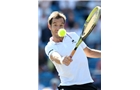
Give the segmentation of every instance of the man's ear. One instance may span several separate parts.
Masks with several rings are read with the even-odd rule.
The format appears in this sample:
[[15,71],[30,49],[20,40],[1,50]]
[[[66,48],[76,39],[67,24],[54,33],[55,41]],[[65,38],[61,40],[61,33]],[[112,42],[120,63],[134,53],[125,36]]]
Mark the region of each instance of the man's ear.
[[48,22],[48,26],[49,30],[51,30],[51,26]]

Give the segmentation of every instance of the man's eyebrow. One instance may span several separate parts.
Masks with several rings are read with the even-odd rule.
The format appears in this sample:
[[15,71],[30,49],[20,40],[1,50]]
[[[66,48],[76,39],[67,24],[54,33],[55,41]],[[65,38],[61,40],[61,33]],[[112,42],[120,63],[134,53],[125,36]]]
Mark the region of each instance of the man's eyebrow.
[[53,22],[54,25],[56,22]]
[[[56,24],[56,22],[51,23],[54,24]],[[60,23],[63,24],[64,24],[64,22]]]
[[64,24],[64,22],[61,23]]

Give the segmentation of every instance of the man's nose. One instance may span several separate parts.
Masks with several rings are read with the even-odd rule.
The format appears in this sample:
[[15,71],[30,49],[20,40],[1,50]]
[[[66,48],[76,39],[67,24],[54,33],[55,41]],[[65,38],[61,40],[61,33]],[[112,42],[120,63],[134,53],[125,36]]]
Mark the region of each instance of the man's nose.
[[60,28],[61,30],[61,27],[57,27],[57,32]]

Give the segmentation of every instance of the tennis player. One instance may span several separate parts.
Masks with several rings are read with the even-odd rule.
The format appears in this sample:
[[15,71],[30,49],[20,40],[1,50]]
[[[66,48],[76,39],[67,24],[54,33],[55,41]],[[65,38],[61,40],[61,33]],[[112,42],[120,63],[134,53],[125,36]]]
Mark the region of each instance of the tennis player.
[[77,49],[73,57],[71,58],[70,59],[70,54],[74,48],[79,38],[79,36],[74,32],[70,32],[65,35],[67,36],[61,37],[58,36],[58,31],[60,28],[64,28],[66,20],[66,16],[62,13],[57,11],[53,11],[55,12],[52,12],[48,19],[48,26],[51,31],[52,35],[52,37],[50,37],[50,41],[48,43],[45,47],[45,51],[47,55],[54,65],[56,69],[58,72],[61,82],[59,86],[58,87],[59,90],[97,90],[97,89],[94,85],[93,87],[93,82],[94,82],[90,74],[89,68],[88,65],[88,61],[87,57],[94,58],[100,58],[101,56],[101,52],[98,50],[93,49],[89,48],[83,41]]

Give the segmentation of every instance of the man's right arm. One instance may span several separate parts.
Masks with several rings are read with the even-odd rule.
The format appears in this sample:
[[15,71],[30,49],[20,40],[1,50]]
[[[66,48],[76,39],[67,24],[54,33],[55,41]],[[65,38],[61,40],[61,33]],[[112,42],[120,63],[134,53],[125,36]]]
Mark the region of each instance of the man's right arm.
[[45,47],[45,51],[48,56],[49,57],[51,61],[56,62],[58,64],[65,64],[67,66],[71,63],[72,59],[68,56],[63,56],[65,57],[62,56],[56,51],[52,48],[50,47]]
[[50,60],[57,63],[57,64],[61,64],[60,60],[62,60],[62,58],[60,54],[56,51],[54,47],[50,46],[46,46],[45,49],[45,51]]
[[62,63],[66,65],[67,67],[72,61],[72,60],[69,56],[61,57],[62,56],[58,53],[56,52],[52,52],[54,53],[51,53],[50,58],[51,60],[56,62],[58,64],[62,64]]
[[52,54],[51,52],[50,58],[51,60],[59,64],[61,64],[60,60],[61,61],[63,59],[59,53],[55,52],[53,52]]

